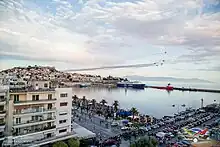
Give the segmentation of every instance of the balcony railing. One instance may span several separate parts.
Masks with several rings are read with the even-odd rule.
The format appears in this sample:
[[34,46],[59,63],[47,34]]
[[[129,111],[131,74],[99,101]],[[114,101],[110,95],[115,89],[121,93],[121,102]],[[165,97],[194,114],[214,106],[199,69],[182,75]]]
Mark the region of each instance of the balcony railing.
[[16,136],[28,134],[38,132],[44,131],[52,129],[55,129],[57,127],[54,125],[52,126],[45,127],[33,129],[30,128],[30,131],[20,132],[21,133],[15,132],[13,132],[13,136]]
[[0,134],[0,138],[2,138],[6,136],[4,134]]
[[0,114],[2,114],[6,113],[6,110],[0,110]]
[[18,87],[12,87],[14,86],[10,87],[10,92],[12,93],[27,92],[35,92],[50,91],[55,91],[55,88],[39,88],[37,89],[33,87],[25,87],[27,86],[23,87],[24,86]]
[[34,120],[29,120],[25,122],[19,123],[14,122],[14,126],[26,124],[39,122],[53,120],[55,120],[55,115],[54,117],[42,118]]
[[7,123],[4,122],[0,122],[0,126],[3,126]]
[[36,100],[32,100],[18,101],[14,101],[15,104],[26,103],[39,102],[53,101],[55,101],[57,99],[55,98],[51,99],[46,99]]
[[46,112],[56,110],[56,108],[52,108],[48,109],[44,108],[42,109],[23,109],[20,111],[14,111],[13,115],[14,113],[14,115],[23,114],[33,113],[42,112]]
[[4,98],[0,98],[0,102],[3,102],[7,100]]

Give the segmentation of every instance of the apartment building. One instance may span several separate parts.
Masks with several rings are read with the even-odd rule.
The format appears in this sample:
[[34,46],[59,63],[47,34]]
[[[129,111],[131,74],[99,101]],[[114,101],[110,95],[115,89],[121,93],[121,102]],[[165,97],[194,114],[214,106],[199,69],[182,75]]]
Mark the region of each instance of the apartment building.
[[22,144],[22,146],[37,146],[46,144],[70,138],[76,136],[71,130],[71,119],[72,97],[72,88],[51,88],[48,81],[33,81],[29,86],[31,87],[10,89],[9,94],[8,106],[7,125],[7,129],[8,135],[4,142],[4,145],[17,145]]
[[1,145],[3,141],[5,138],[5,134],[6,136],[5,132],[5,128],[6,124],[5,126],[6,114],[6,102],[8,94],[8,87],[2,86],[0,86],[0,143]]

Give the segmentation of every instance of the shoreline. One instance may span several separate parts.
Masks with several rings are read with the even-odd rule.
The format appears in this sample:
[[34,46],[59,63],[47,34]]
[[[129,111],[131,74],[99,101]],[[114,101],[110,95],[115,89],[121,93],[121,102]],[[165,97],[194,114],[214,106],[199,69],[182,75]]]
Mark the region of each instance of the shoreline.
[[[203,92],[216,93],[220,93],[220,89],[208,88],[191,88],[177,87],[173,87],[173,90],[166,90],[169,91],[170,92],[175,90],[180,91],[198,92]],[[88,87],[96,87],[111,88],[120,88],[122,87],[117,87],[117,84],[113,83],[109,84],[111,83],[106,84],[102,83],[91,83],[93,84],[83,87],[78,86],[80,85],[73,85],[69,87],[73,87],[83,88]],[[154,87],[162,87],[160,86],[151,86],[153,85],[149,86],[145,85],[145,88],[144,89],[132,88],[126,88],[124,89],[129,89],[144,90],[146,88],[150,88],[157,89]],[[164,87],[166,87],[165,85]],[[163,89],[165,90],[167,89]]]

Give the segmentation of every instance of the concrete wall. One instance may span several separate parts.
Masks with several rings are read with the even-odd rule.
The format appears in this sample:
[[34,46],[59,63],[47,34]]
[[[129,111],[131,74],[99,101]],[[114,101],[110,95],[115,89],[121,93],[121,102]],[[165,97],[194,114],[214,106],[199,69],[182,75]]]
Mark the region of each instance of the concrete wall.
[[[56,135],[58,136],[62,135],[66,135],[67,133],[71,132],[71,117],[72,101],[72,88],[57,88],[55,89],[56,93],[55,91],[55,96],[57,99],[56,104],[55,104],[57,109],[56,118]],[[60,102],[61,103],[63,102],[67,102],[67,106],[60,106]],[[66,123],[64,123],[60,124],[59,122],[60,120],[64,120],[65,119],[67,120]],[[62,133],[58,133],[60,132],[58,131],[63,129],[67,129],[67,131]],[[60,94],[65,94],[66,92],[67,96],[68,97],[60,97]],[[60,115],[61,113],[65,113],[64,112],[68,113],[65,115]]]

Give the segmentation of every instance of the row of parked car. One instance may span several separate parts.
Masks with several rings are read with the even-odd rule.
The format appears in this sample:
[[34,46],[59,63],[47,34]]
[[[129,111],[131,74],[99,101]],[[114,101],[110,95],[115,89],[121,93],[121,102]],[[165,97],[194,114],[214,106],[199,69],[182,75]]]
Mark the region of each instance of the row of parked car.
[[203,117],[199,117],[201,118],[194,119],[194,121],[187,125],[187,128],[190,128],[198,126],[204,123],[205,122],[210,120],[214,117],[216,116],[213,114],[207,115],[207,114]]

